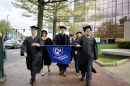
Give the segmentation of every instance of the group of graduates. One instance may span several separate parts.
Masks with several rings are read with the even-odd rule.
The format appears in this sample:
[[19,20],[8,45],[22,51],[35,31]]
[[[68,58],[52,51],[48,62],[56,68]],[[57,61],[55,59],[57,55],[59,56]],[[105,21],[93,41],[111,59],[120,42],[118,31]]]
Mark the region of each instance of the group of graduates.
[[[50,72],[50,70],[51,60],[47,50],[44,46],[40,46],[43,45],[73,45],[71,48],[71,57],[74,57],[76,73],[77,77],[79,75],[79,71],[81,71],[82,77],[81,76],[81,81],[85,81],[84,80],[86,74],[86,85],[89,86],[90,86],[91,79],[92,75],[92,72],[96,73],[96,71],[93,67],[93,60],[97,60],[98,58],[98,50],[95,38],[94,39],[91,35],[90,37],[91,33],[92,30],[90,26],[83,27],[84,34],[81,33],[83,32],[77,32],[76,35],[75,39],[74,39],[72,34],[69,35],[65,34],[65,30],[68,29],[64,26],[60,26],[60,33],[55,36],[54,41],[53,41],[48,37],[47,36],[47,32],[46,30],[42,30],[41,37],[39,36],[37,36],[37,31],[39,28],[35,26],[31,26],[31,33],[32,35],[26,38],[23,43],[21,47],[21,56],[27,57],[26,58],[27,69],[29,69],[31,73],[30,85],[31,84],[32,86],[35,81],[36,75],[37,74],[41,72],[41,75],[44,76],[44,65],[47,65],[48,67],[48,72]],[[59,75],[61,75],[65,77],[67,77],[66,72],[67,67],[69,67],[69,63],[67,64],[56,63],[59,68]]]

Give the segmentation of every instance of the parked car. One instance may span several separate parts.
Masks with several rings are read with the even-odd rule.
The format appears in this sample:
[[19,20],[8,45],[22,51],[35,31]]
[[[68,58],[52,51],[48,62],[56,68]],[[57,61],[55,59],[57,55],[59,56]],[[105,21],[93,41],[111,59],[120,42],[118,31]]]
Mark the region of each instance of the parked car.
[[18,40],[22,46],[23,41],[24,40]]
[[17,40],[13,39],[8,39],[10,40],[5,41],[3,45],[7,48],[8,47],[14,48],[15,49],[20,48],[22,44]]

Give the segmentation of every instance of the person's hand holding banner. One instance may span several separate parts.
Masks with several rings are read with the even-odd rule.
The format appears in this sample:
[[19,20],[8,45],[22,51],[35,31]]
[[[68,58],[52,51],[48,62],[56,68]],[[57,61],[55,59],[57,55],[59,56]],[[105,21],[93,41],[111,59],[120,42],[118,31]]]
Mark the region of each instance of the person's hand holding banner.
[[81,47],[78,43],[76,46],[77,47]]
[[33,43],[32,46],[41,46],[37,43]]

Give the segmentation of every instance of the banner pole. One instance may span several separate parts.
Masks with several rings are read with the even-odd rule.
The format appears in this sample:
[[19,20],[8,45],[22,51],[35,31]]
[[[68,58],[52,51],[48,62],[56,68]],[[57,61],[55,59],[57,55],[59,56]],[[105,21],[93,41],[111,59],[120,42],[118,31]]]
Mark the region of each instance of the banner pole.
[[[70,47],[76,47],[76,45],[70,45]],[[44,47],[46,45],[39,45],[42,47],[43,46]],[[82,47],[82,46],[81,45],[81,47]]]

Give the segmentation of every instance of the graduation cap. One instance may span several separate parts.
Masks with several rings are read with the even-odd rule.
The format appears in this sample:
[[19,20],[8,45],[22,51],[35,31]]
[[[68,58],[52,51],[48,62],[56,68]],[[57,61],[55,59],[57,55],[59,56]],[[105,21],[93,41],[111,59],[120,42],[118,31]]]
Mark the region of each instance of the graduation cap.
[[39,28],[35,26],[32,26],[29,28],[33,29],[38,30]]
[[88,29],[90,29],[92,31],[90,24],[89,26],[83,27],[84,32]]
[[64,26],[59,26],[60,29],[64,28],[65,29],[67,28]]
[[82,32],[77,32],[76,35],[79,33],[82,34]]
[[71,37],[75,36],[73,34],[69,34],[70,38]]
[[47,31],[46,30],[42,30],[42,34],[44,31],[47,35]]

